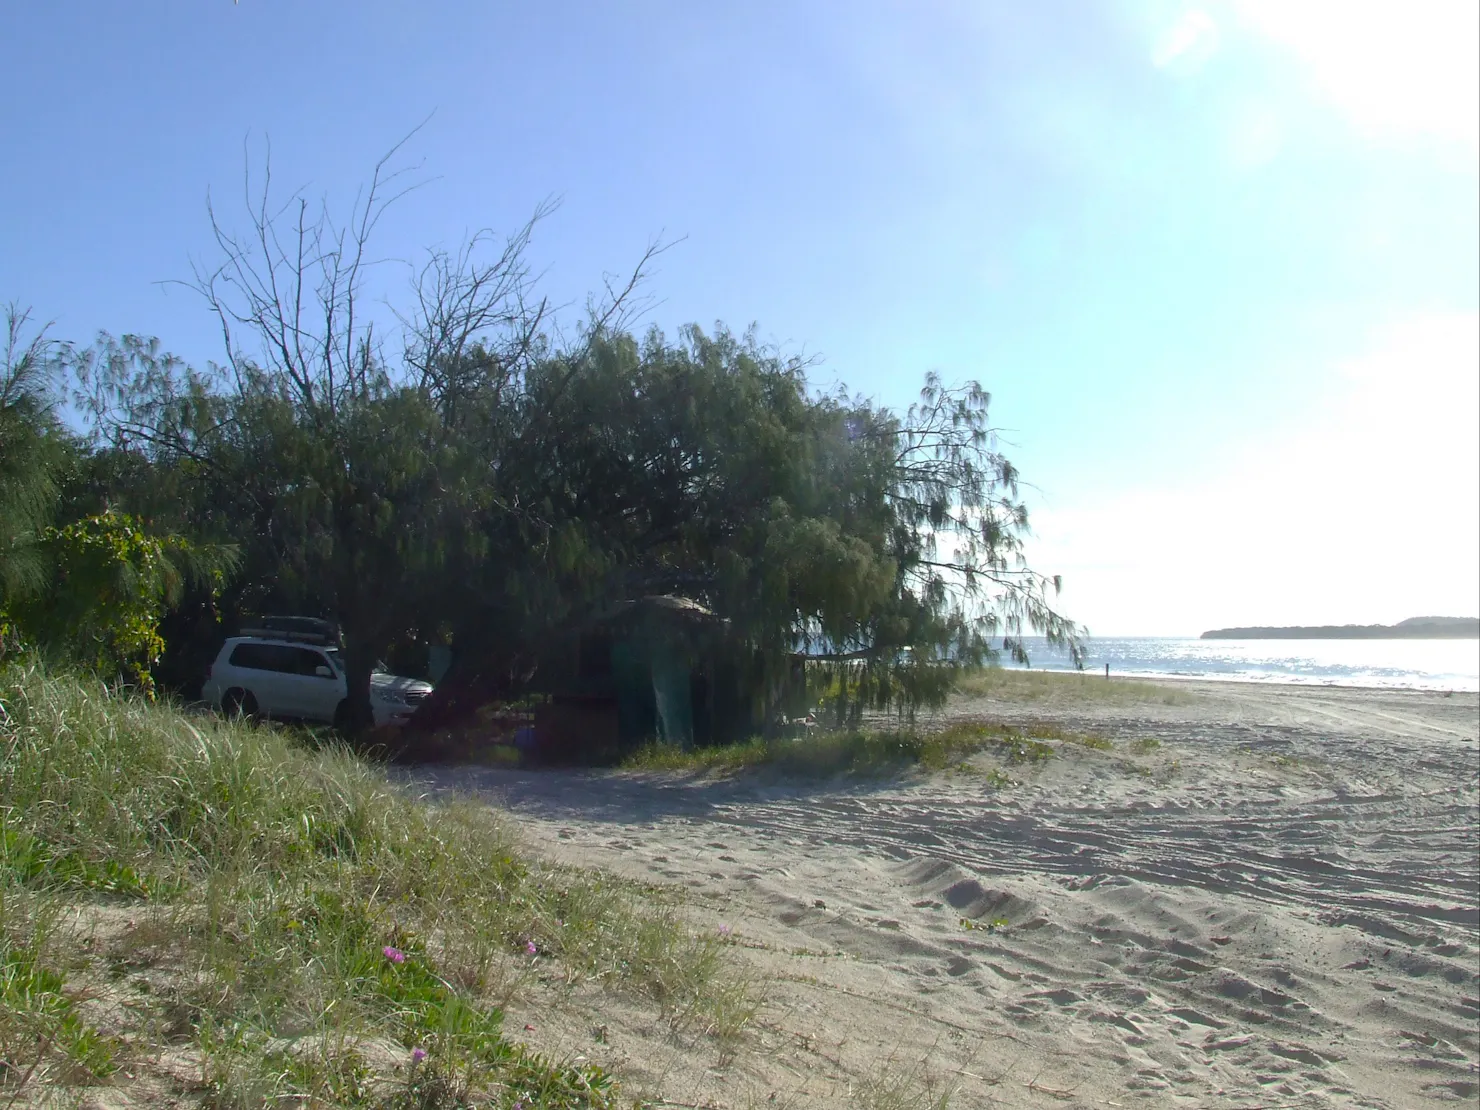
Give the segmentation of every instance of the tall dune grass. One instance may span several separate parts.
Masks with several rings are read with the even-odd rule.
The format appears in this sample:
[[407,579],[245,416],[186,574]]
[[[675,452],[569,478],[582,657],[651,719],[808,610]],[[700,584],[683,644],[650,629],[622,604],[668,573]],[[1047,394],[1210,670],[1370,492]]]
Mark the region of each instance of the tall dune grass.
[[765,767],[785,776],[817,778],[838,775],[882,775],[916,768],[933,771],[952,767],[981,752],[993,752],[1011,764],[1040,763],[1052,757],[1056,742],[1109,751],[1112,741],[1097,735],[1068,731],[1050,723],[1022,725],[967,720],[932,730],[813,729],[800,738],[754,739],[744,743],[686,750],[656,743],[637,750],[622,763],[627,770],[732,772]]
[[[523,979],[592,980],[649,998],[669,1020],[729,1037],[747,1019],[718,940],[688,928],[674,905],[598,873],[542,867],[521,857],[512,833],[489,809],[467,802],[436,805],[404,795],[375,767],[342,748],[311,750],[283,732],[202,717],[124,697],[73,676],[15,666],[0,672],[0,1071],[0,1105],[18,1087],[94,1082],[124,1067],[143,1073],[166,1047],[195,1061],[207,1103],[225,1107],[297,1098],[337,1105],[440,1107],[475,1097],[547,1107],[609,1107],[617,1098],[612,1080],[594,1067],[565,1067],[531,1057],[503,1039],[500,1004]],[[107,1001],[105,1021],[78,1002],[77,981]]]

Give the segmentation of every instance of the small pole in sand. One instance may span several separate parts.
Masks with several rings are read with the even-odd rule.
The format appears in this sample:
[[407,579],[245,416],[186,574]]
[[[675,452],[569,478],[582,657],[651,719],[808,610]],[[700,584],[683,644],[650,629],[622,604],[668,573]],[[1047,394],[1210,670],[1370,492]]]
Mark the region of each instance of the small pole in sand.
[[1105,665],[1105,677],[1108,679],[1110,676],[1110,666],[1108,662]]

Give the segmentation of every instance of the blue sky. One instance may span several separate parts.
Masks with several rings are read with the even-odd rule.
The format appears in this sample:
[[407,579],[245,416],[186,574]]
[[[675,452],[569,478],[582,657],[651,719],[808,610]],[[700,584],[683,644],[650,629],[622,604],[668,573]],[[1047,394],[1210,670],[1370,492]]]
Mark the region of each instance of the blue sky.
[[[683,241],[663,255],[649,286],[660,326],[721,320],[822,358],[815,376],[906,406],[927,370],[983,381],[1031,491],[1035,562],[1067,576],[1065,606],[1096,634],[1185,633],[1220,624],[1395,620],[1421,612],[1480,612],[1480,407],[1475,336],[1480,297],[1476,7],[1470,0],[1392,3],[1134,2],[839,4],[433,4],[180,0],[173,3],[15,5],[7,15],[0,80],[8,109],[0,184],[0,291],[79,340],[100,329],[152,334],[193,362],[220,357],[219,338],[198,299],[159,283],[188,276],[191,257],[208,257],[207,190],[227,223],[240,223],[244,143],[259,157],[269,136],[276,184],[346,204],[384,149],[430,115],[407,149],[428,183],[391,211],[378,243],[385,258],[406,258],[482,227],[511,231],[550,195],[564,198],[532,247],[553,296],[575,303],[660,235]],[[383,269],[387,293],[401,290],[401,271]]]

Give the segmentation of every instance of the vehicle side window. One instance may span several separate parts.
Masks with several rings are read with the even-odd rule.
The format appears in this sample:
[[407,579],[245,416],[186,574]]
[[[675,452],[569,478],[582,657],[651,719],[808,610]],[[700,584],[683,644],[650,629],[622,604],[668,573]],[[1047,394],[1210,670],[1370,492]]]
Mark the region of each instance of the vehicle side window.
[[233,651],[229,661],[232,666],[265,671],[293,673],[296,669],[296,660],[291,655],[299,649],[287,648],[278,645],[247,642],[237,645]]
[[328,668],[332,676],[333,670],[325,656],[317,651],[305,648],[291,648],[296,657],[296,670],[298,674],[313,677],[317,669],[321,667]]

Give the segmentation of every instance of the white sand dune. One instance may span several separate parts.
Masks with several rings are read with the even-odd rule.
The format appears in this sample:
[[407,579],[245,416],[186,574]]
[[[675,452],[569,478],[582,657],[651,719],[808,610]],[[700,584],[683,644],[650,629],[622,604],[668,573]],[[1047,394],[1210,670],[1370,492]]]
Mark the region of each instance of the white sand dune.
[[[635,1008],[597,995],[536,994],[511,1015],[535,1027],[523,1035],[544,1049],[609,1062],[651,1097],[707,1107],[932,1105],[924,1095],[955,1089],[950,1106],[1404,1107],[1480,1101],[1480,698],[1414,692],[1182,683],[1170,698],[1087,699],[1070,686],[1037,702],[960,701],[945,716],[1055,723],[1114,739],[1109,752],[1062,742],[1048,762],[1016,766],[984,754],[960,771],[883,781],[783,782],[763,773],[732,778],[458,769],[416,772],[428,784],[485,792],[516,815],[532,848],[553,858],[691,888],[697,915],[730,925],[767,1001],[748,1041],[731,1060],[701,1038],[679,1038]],[[607,1028],[603,1044],[590,1031],[593,997]]]

